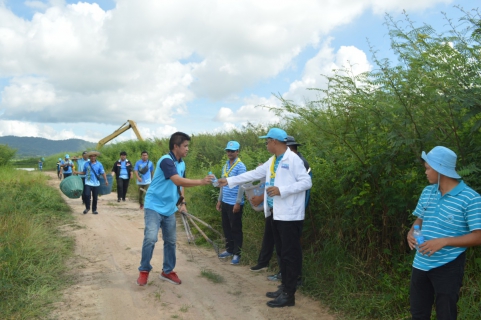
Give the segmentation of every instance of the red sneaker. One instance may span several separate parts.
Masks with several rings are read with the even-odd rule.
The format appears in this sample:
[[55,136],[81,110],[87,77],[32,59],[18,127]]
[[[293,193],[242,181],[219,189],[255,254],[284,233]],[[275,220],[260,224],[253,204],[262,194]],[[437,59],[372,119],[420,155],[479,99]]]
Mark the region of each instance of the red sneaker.
[[139,276],[137,280],[137,284],[140,286],[145,286],[147,284],[149,273],[148,271],[140,271],[140,272]]
[[176,285],[180,285],[181,284],[181,280],[178,277],[176,273],[177,272],[172,271],[168,274],[167,274],[162,271],[161,276],[160,274],[160,279],[164,280]]

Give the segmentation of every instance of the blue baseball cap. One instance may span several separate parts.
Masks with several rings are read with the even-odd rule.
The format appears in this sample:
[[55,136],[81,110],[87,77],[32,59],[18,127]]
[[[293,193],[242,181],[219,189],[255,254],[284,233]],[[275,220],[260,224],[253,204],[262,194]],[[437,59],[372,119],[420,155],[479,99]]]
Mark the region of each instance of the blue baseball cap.
[[70,158],[68,153],[67,155],[66,153],[65,158],[68,159]]
[[277,140],[284,142],[287,141],[287,135],[285,131],[281,129],[277,128],[271,128],[268,133],[268,134],[264,136],[260,136],[259,138],[269,138]]
[[421,156],[423,160],[425,160],[433,170],[445,176],[456,179],[460,179],[462,177],[455,171],[457,156],[452,150],[442,146],[436,146],[427,154],[423,151]]
[[60,161],[63,159],[61,158],[57,159]]
[[236,141],[229,141],[226,146],[225,150],[239,150],[240,148],[240,144]]

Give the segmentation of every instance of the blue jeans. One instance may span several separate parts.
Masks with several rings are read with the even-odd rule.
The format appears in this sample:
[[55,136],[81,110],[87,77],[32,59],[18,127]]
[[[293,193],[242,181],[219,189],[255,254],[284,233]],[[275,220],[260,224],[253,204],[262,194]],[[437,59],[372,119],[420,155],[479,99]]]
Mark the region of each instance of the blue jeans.
[[158,240],[159,229],[162,229],[162,238],[164,242],[164,254],[163,269],[164,273],[168,274],[175,268],[176,260],[176,219],[175,214],[168,216],[162,215],[153,210],[145,208],[144,213],[144,218],[145,222],[144,237],[142,248],[142,253],[139,271],[151,271],[152,267],[150,263],[153,255],[155,244]]

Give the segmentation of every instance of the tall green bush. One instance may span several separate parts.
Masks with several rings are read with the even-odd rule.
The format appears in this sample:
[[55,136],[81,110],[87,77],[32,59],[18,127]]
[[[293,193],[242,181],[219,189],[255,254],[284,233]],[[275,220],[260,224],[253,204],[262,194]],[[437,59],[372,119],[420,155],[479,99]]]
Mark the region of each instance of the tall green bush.
[[0,144],[0,166],[6,165],[11,159],[15,156],[16,150],[15,150],[11,148],[6,145]]
[[[307,241],[320,246],[310,248],[314,254],[324,257],[321,268],[329,276],[333,267],[337,271],[350,268],[349,276],[342,272],[331,275],[334,279],[358,275],[356,285],[352,292],[358,292],[363,305],[352,304],[346,308],[353,313],[370,318],[394,318],[408,315],[406,287],[412,258],[405,239],[413,220],[412,212],[422,189],[427,183],[420,157],[421,151],[428,151],[436,145],[444,145],[458,153],[458,168],[467,182],[479,192],[481,188],[478,166],[481,117],[481,76],[480,17],[477,11],[466,13],[458,25],[447,19],[450,31],[438,34],[431,26],[415,27],[406,15],[405,25],[386,16],[386,22],[392,42],[392,47],[399,59],[397,64],[373,57],[378,68],[371,72],[354,76],[349,70],[338,70],[336,74],[327,77],[327,89],[317,89],[321,98],[301,106],[282,99],[283,106],[278,115],[295,114],[288,119],[291,131],[295,130],[312,145],[317,146],[317,150],[311,148],[307,157],[313,165],[314,183],[312,197],[312,207],[317,213],[307,217],[317,229],[313,228]],[[474,302],[470,296],[471,304],[461,302],[461,314],[469,314],[481,306],[481,300],[477,297]],[[467,267],[468,274],[479,265],[479,250],[475,248]],[[337,289],[329,285],[331,280],[321,277],[318,283],[327,289],[322,293]],[[328,245],[340,248],[338,257],[332,262]],[[369,293],[370,299],[363,299],[363,293],[371,292],[371,281],[375,279],[377,296]],[[469,289],[479,297],[479,289],[474,286]],[[463,295],[461,301],[469,297]],[[480,284],[479,278],[473,281]],[[390,307],[385,307],[388,300]]]

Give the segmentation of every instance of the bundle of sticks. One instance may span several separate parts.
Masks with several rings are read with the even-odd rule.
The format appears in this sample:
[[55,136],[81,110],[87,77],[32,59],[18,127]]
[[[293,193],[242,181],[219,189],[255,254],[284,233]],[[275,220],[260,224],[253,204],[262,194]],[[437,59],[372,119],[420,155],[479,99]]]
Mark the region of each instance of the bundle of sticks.
[[183,222],[187,237],[189,243],[194,243],[195,239],[194,235],[193,235],[190,227],[189,222],[197,229],[200,234],[204,237],[206,241],[212,245],[218,255],[220,251],[219,244],[211,240],[205,233],[198,225],[196,221],[202,224],[214,232],[219,235],[220,239],[222,239],[222,242],[225,242],[223,235],[208,224],[200,219],[185,211],[181,211],[181,217]]

